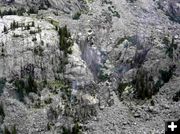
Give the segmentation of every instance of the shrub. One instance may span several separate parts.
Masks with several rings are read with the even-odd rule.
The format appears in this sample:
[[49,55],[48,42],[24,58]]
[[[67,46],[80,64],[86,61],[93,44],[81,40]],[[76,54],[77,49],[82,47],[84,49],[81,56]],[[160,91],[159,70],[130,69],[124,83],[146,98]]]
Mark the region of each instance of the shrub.
[[38,31],[34,31],[30,30],[30,34],[36,34],[37,32]]
[[15,124],[10,132],[9,130],[5,125],[4,130],[3,134],[17,134],[17,131],[15,126]]
[[180,91],[178,91],[178,93],[177,91],[173,97],[173,101],[178,102],[180,99]]
[[113,17],[114,16],[118,18],[120,18],[120,14],[116,11],[114,11],[113,13]]
[[35,25],[34,21],[33,20],[31,26],[34,27]]
[[119,97],[121,97],[122,94],[126,87],[130,85],[130,83],[121,83],[118,85],[118,89],[117,89]]
[[59,41],[60,45],[59,43],[60,49],[61,50],[63,50],[66,57],[68,55],[66,54],[71,54],[72,52],[71,47],[73,44],[73,43],[70,37],[71,37],[70,33],[67,29],[67,26],[65,26],[61,28],[60,27],[58,32],[60,36],[60,43]]
[[5,10],[1,11],[0,9],[0,14],[1,18],[6,15],[17,15],[22,16],[24,12],[25,14],[26,10],[22,7],[23,8],[20,8],[16,10],[12,10],[11,7],[9,10]]
[[173,53],[176,48],[177,50],[177,44],[174,42],[175,40],[173,36],[171,42],[170,40],[167,36],[163,38],[163,42],[161,43],[165,44],[166,53],[165,51],[165,53],[171,58],[173,58]]
[[171,65],[171,67],[170,65],[168,70],[159,70],[160,76],[158,80],[155,85],[156,88],[158,89],[162,87],[165,83],[169,82],[169,81],[172,77],[175,70],[176,70],[176,66],[175,65]]
[[4,105],[0,104],[0,115],[3,117],[5,117],[4,108],[3,110],[3,106]]
[[73,16],[73,19],[76,20],[80,19],[81,13],[80,12],[76,12]]
[[67,127],[62,127],[62,134],[71,134],[71,130],[66,128]]
[[22,7],[22,8],[17,9],[17,15],[22,16],[24,16],[22,15],[26,12],[25,8]]
[[81,125],[80,127],[79,123],[75,123],[75,124],[72,129],[72,134],[79,134],[80,133]]
[[19,27],[18,21],[17,23],[15,20],[10,24],[10,29],[13,30],[14,30]]
[[6,81],[6,79],[4,78],[0,78],[0,96],[3,92],[3,89],[5,85]]
[[14,126],[12,130],[12,134],[17,134],[17,131],[15,125]]
[[25,30],[30,30],[30,27],[29,23],[25,26]]
[[128,2],[133,3],[137,1],[138,0],[127,0]]
[[37,41],[37,39],[38,38],[34,37],[32,39],[33,42]]
[[10,15],[16,15],[16,11],[11,9],[11,8],[8,10],[4,10],[1,12],[1,16]]
[[30,7],[28,11],[29,14],[37,14],[38,13],[38,9],[37,11],[34,7]]
[[167,83],[173,75],[174,72],[176,68],[176,66],[174,65],[171,66],[170,65],[168,71],[164,70],[160,70],[159,72],[161,76],[160,75],[160,80],[164,81],[163,82],[163,83]]
[[26,93],[32,92],[37,93],[37,84],[32,76],[30,75],[28,78],[27,83],[28,81],[28,84],[26,88]]
[[6,33],[8,32],[8,30],[6,26],[4,26],[3,32]]
[[135,89],[135,92],[138,98],[143,99],[148,98],[148,99],[152,97],[153,94],[154,96],[155,92],[156,94],[158,90],[155,86],[153,78],[147,70],[141,67],[141,68],[138,69],[136,73],[135,79],[133,80],[132,84]]
[[20,101],[23,101],[25,92],[24,87],[25,89],[25,82],[22,80],[15,80],[14,84],[16,88],[17,94],[18,92],[18,97]]
[[81,128],[82,127],[78,124],[80,123],[75,123],[73,127],[72,126],[72,130],[71,128],[67,128],[63,126],[62,129],[62,134],[81,134],[81,130],[80,132]]
[[29,94],[31,92],[37,93],[37,84],[33,77],[30,75],[29,74],[28,78],[24,79],[26,80],[20,79],[16,80],[15,79],[14,84],[16,88],[16,90],[18,94],[20,101],[23,101],[25,95]]
[[11,134],[11,133],[6,126],[5,126],[3,134]]
[[38,46],[34,48],[34,54],[37,55],[42,56],[43,55],[43,51],[44,51],[42,47],[40,46]]

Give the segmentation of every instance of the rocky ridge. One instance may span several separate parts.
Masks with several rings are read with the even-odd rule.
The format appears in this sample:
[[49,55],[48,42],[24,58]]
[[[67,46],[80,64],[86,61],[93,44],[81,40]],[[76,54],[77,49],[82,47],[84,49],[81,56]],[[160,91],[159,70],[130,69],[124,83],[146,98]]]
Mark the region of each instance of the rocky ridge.
[[[102,0],[88,1],[80,0],[66,1],[62,0],[58,1],[54,0],[40,1],[25,1],[21,0],[7,1],[1,0],[0,34],[0,102],[1,132],[5,132],[6,128],[10,131],[17,131],[18,134],[35,133],[39,134],[68,133],[96,133],[98,134],[105,133],[109,134],[114,133],[164,133],[164,120],[169,119],[176,119],[180,117],[179,113],[180,109],[179,98],[180,47],[179,0],[159,0],[154,1],[144,0]],[[17,10],[24,13],[19,14],[12,12]],[[23,5],[28,9],[22,10]],[[63,44],[68,45],[63,48]]]

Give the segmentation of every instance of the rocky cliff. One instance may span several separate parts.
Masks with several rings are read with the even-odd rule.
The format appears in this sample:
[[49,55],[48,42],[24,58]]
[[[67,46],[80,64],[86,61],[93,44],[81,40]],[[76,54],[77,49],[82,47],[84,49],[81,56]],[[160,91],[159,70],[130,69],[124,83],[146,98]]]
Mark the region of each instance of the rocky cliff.
[[27,134],[78,134],[82,133],[95,134],[101,134],[105,133],[109,134],[122,133],[138,134],[145,133],[164,133],[164,120],[171,119],[176,119],[180,117],[180,89],[179,87],[180,81],[180,1],[178,0],[76,0],[70,1],[62,0],[1,0],[0,3],[0,105],[0,133]]

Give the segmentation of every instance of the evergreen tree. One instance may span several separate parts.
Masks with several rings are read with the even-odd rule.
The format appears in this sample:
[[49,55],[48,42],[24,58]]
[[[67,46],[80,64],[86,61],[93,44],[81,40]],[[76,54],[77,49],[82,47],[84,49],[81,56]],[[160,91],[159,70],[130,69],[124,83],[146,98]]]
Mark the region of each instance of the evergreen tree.
[[13,12],[11,8],[10,8],[7,13],[7,15],[13,15]]
[[6,26],[4,26],[4,28],[3,32],[6,33],[8,32],[6,31],[8,31]]
[[4,130],[4,134],[11,134],[7,127],[5,126]]
[[15,125],[14,126],[12,130],[12,134],[17,134],[17,131]]
[[0,9],[0,15],[2,19],[2,13]]
[[30,30],[30,27],[29,22],[26,27],[26,30]]
[[34,21],[33,21],[31,26],[34,27],[35,25]]

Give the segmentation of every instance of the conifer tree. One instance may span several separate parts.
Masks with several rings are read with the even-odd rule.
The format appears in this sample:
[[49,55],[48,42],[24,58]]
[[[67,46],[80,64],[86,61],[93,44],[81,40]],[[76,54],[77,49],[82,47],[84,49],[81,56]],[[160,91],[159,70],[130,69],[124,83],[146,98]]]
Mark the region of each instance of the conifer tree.
[[6,31],[8,31],[6,26],[4,26],[4,28],[3,32],[6,33],[8,32]]

